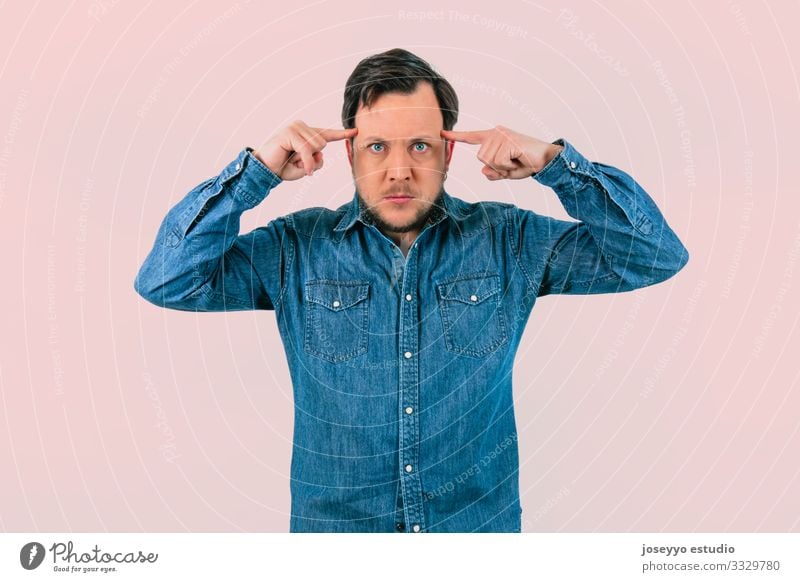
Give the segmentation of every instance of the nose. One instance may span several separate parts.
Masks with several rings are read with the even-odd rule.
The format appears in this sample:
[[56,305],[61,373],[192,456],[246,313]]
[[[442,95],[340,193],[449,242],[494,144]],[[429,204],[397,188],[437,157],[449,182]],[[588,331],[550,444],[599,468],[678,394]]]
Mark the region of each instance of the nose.
[[387,160],[388,168],[388,176],[390,181],[397,181],[410,180],[412,171],[411,163],[411,159],[408,153],[401,147],[394,147]]

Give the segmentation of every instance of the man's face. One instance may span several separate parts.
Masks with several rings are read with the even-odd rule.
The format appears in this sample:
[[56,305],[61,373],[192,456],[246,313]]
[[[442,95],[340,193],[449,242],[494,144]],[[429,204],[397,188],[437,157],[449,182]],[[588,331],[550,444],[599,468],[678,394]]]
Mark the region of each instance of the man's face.
[[379,97],[368,110],[360,105],[354,121],[358,131],[351,148],[349,139],[346,145],[360,202],[376,222],[380,229],[395,232],[409,232],[421,229],[435,205],[439,203],[445,174],[452,156],[453,142],[447,143],[439,136],[443,126],[442,114],[432,86],[426,82],[420,82],[413,94],[388,93]]

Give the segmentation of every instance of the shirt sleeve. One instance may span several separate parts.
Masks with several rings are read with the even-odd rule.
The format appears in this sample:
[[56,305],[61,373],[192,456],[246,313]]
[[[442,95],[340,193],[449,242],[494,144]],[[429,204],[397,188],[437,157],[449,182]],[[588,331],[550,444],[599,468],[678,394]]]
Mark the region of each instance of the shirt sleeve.
[[559,139],[551,143],[563,146],[562,150],[531,178],[553,189],[567,212],[576,222],[561,220],[541,215],[530,210],[514,207],[511,234],[511,246],[530,287],[539,296],[550,294],[594,294],[629,291],[664,281],[678,272],[688,261],[688,251],[670,227],[652,199],[630,175],[615,167],[587,160],[567,141]]
[[274,310],[280,301],[285,270],[291,258],[291,242],[286,235],[285,220],[282,216],[244,235],[239,235],[241,213],[258,205],[282,180],[252,154],[253,148],[247,147],[218,174],[197,185],[167,213],[157,233],[154,245],[142,265],[134,281],[135,291],[151,303],[160,307],[190,311],[209,311]]

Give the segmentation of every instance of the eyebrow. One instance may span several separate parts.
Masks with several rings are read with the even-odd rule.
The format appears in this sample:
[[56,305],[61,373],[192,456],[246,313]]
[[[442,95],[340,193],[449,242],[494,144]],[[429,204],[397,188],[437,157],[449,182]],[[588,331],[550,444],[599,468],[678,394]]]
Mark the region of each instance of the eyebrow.
[[[410,138],[406,141],[411,142],[416,141],[424,139],[432,140],[441,139],[430,135],[420,135],[415,137]],[[369,136],[362,141],[394,141],[378,136]]]

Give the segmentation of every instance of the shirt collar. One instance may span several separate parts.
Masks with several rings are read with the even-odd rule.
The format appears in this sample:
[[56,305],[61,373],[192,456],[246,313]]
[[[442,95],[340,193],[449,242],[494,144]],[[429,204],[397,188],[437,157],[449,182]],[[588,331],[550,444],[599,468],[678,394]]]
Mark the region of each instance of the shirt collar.
[[[366,225],[372,225],[373,221],[363,210],[357,192],[355,190],[352,201],[346,204],[342,207],[346,210],[342,217],[334,229],[334,231],[347,231],[355,225],[356,221],[359,221]],[[446,218],[454,218],[458,212],[456,199],[452,198],[445,190],[442,196],[442,205],[434,207],[428,219],[428,223],[432,226],[437,224]]]

